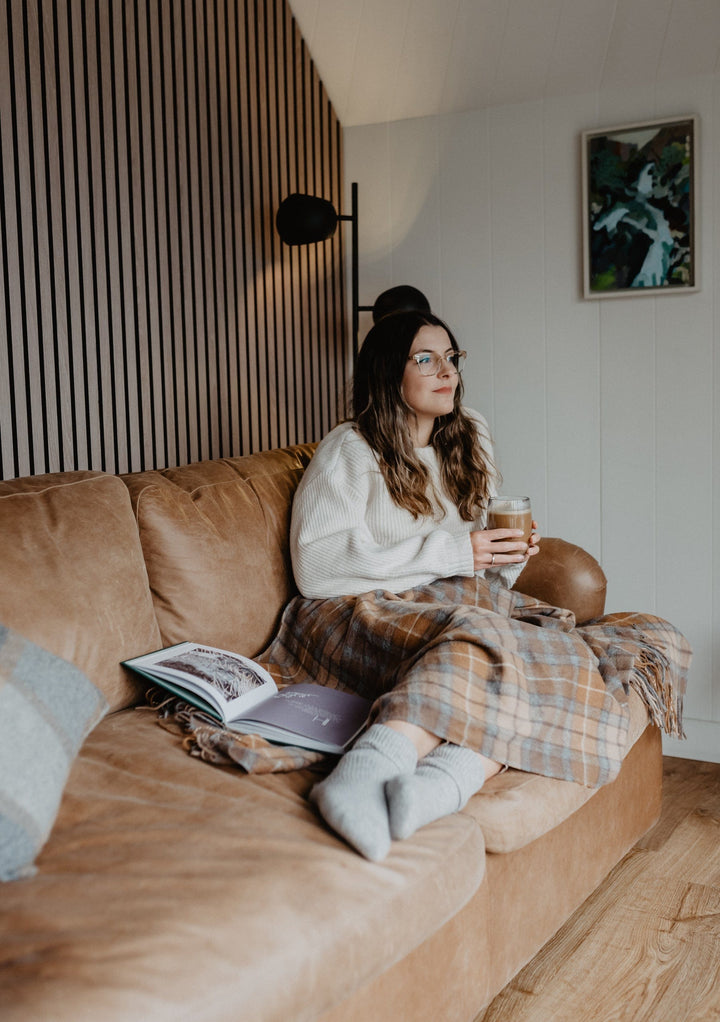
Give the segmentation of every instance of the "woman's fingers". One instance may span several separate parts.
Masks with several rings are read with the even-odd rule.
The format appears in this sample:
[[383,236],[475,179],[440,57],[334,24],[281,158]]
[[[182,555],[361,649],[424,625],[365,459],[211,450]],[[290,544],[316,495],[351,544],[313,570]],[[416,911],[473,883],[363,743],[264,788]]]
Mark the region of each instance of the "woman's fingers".
[[532,527],[533,531],[527,544],[523,539],[523,530],[501,529],[471,531],[471,539],[473,550],[474,567],[476,571],[487,568],[519,563],[538,553],[541,537],[538,532],[538,523],[533,520]]
[[471,533],[475,570],[521,562],[528,556],[529,550],[528,545],[522,540],[522,530],[496,529],[498,530],[478,530]]
[[521,529],[504,529],[499,529],[483,530],[477,534],[486,536],[490,542],[495,543],[505,540],[516,540],[524,535]]

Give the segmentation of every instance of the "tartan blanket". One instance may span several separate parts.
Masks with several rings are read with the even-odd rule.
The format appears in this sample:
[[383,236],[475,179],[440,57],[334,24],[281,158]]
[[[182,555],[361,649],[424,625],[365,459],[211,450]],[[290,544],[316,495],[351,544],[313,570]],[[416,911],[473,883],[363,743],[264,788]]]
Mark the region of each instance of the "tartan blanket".
[[[271,672],[280,687],[308,680],[356,692],[373,701],[369,723],[400,719],[415,723],[447,741],[466,746],[510,767],[597,787],[609,782],[617,774],[626,750],[629,688],[634,687],[645,700],[651,720],[671,735],[682,737],[682,703],[691,654],[687,641],[676,628],[659,617],[636,613],[612,614],[578,628],[570,611],[554,607],[479,577],[441,579],[398,595],[380,589],[360,596],[315,600],[296,597],[286,607],[276,637],[257,660]],[[234,734],[177,700],[165,701],[160,712],[164,725],[184,734],[187,751],[213,762],[237,764],[252,773],[310,766],[327,757],[306,750],[272,745],[257,737]]]

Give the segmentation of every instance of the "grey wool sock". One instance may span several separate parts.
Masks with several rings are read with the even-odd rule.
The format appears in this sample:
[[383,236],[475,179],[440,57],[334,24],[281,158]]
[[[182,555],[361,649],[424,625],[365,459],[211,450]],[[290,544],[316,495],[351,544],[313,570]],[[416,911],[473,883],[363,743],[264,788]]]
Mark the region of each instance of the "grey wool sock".
[[373,724],[368,730],[342,758],[329,776],[313,787],[310,797],[328,824],[363,856],[374,861],[380,861],[387,855],[391,842],[387,806],[384,788],[388,779],[404,774],[412,775],[417,763],[417,752],[411,740],[404,735],[381,724]]
[[482,787],[485,779],[485,772],[481,758],[472,750],[445,742],[420,760],[415,772],[390,779],[386,785],[386,795],[388,806],[391,835],[393,839],[405,839],[421,827],[435,820],[458,811],[465,805],[470,797]]

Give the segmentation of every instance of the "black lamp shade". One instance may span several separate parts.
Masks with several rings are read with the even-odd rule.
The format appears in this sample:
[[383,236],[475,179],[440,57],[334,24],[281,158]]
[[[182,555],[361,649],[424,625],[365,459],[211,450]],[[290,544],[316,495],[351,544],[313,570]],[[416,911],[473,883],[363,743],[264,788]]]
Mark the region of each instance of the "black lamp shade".
[[282,241],[289,245],[302,245],[326,240],[334,234],[337,226],[338,214],[330,201],[310,195],[295,193],[287,197],[280,205],[276,217],[276,225]]

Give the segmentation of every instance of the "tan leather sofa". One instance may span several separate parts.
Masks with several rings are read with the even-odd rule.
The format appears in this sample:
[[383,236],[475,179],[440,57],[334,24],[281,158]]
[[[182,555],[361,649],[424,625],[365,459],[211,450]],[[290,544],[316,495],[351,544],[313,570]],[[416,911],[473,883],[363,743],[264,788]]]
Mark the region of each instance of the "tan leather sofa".
[[[327,829],[306,798],[317,773],[306,771],[259,776],[206,763],[187,754],[180,738],[158,726],[154,711],[143,707],[143,689],[118,666],[122,659],[183,639],[200,640],[252,655],[263,649],[293,588],[286,546],[291,495],[313,450],[308,446],[118,478],[97,472],[72,472],[0,483],[0,534],[3,552],[0,621],[82,668],[109,699],[110,711],[87,738],[72,768],[53,830],[37,861],[37,875],[0,886],[0,1014],[4,1022],[206,1022],[470,1021],[550,937],[658,816],[661,784],[660,737],[634,695],[629,751],[618,779],[595,793],[580,786],[510,771],[495,778],[461,812],[424,828],[378,864],[363,860]],[[577,547],[548,538],[521,578],[521,589],[574,609],[581,621],[601,613],[606,581],[597,563]]]

